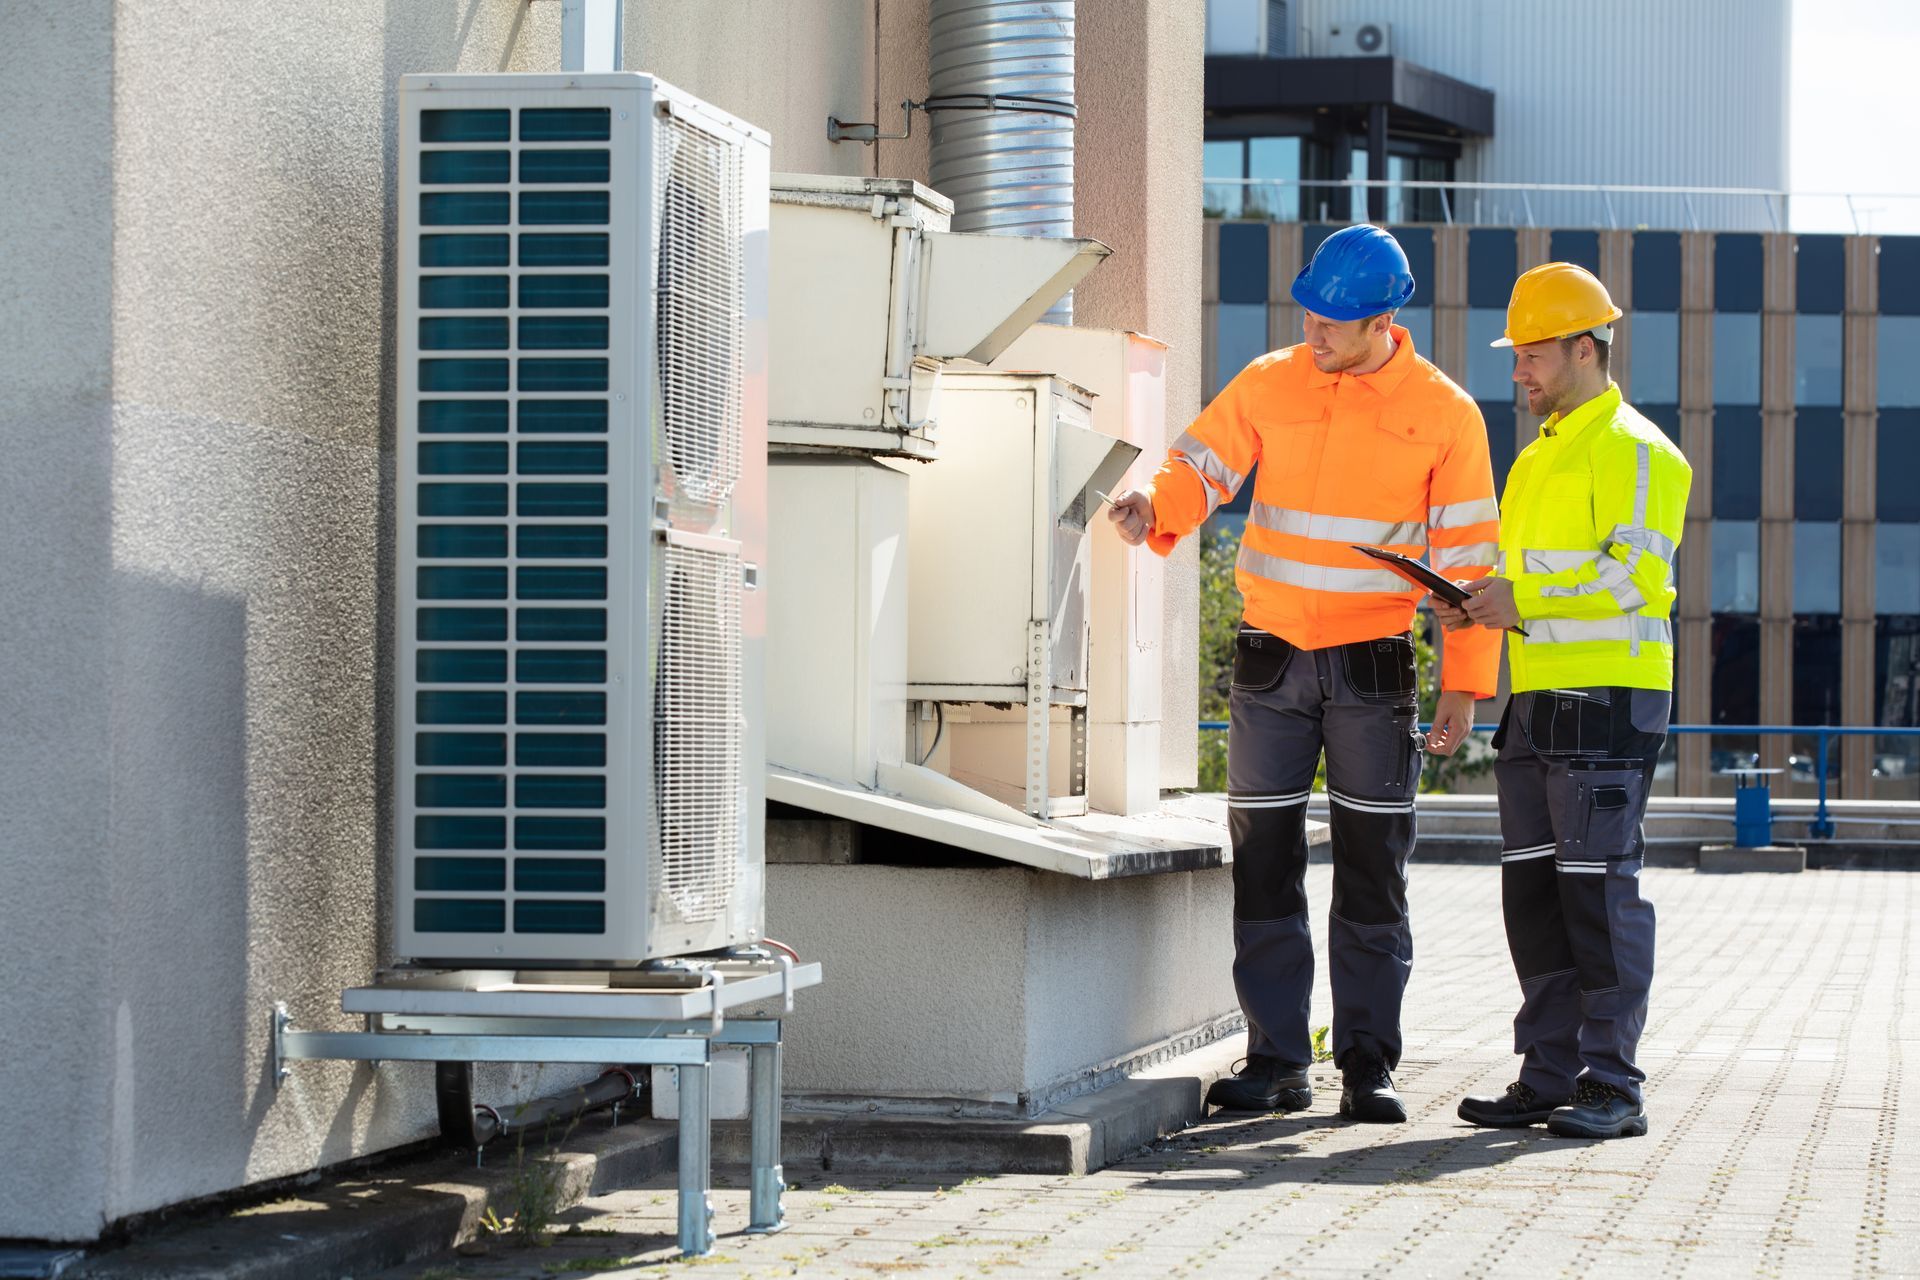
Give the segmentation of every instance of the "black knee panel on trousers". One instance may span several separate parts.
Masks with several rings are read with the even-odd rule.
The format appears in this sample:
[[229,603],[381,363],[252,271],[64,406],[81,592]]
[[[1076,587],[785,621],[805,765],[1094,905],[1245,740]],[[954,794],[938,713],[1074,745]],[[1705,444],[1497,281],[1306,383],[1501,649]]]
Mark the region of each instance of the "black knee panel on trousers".
[[1304,839],[1305,802],[1281,807],[1229,809],[1234,856],[1232,866],[1235,918],[1246,921],[1283,920],[1306,911],[1304,881],[1306,858]]

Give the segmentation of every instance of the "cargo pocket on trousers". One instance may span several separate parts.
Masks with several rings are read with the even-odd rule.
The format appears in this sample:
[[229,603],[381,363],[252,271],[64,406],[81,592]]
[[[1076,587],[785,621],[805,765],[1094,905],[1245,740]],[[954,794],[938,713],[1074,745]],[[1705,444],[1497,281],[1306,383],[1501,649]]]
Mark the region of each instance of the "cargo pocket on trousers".
[[1414,698],[1416,683],[1414,650],[1410,636],[1401,635],[1351,643],[1340,646],[1341,662],[1346,680],[1353,693],[1365,701],[1400,704]]
[[1574,762],[1569,768],[1571,810],[1566,828],[1572,838],[1564,841],[1563,865],[1584,862],[1590,865],[1616,862],[1641,856],[1640,828],[1647,800],[1646,768],[1638,761],[1602,759]]
[[1531,749],[1542,757],[1591,756],[1604,753],[1610,748],[1612,723],[1611,695],[1607,691],[1563,690],[1534,691],[1522,728]]
[[1236,690],[1258,692],[1271,690],[1279,684],[1294,653],[1294,646],[1281,638],[1257,629],[1242,627],[1236,638],[1231,687]]

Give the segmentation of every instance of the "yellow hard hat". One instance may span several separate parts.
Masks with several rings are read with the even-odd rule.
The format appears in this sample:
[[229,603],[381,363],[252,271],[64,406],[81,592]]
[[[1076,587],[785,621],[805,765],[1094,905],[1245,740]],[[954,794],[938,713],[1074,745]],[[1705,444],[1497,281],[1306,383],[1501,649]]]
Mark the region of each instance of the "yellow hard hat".
[[1516,281],[1509,305],[1505,335],[1489,344],[1494,347],[1508,347],[1591,333],[1600,341],[1612,341],[1611,322],[1623,316],[1598,278],[1580,266],[1564,262],[1551,262],[1525,272]]

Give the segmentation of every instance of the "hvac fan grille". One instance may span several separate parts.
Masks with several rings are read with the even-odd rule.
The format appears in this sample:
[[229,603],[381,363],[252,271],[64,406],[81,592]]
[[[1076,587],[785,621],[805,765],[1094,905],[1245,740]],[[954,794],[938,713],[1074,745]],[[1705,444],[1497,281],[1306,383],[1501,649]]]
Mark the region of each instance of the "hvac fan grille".
[[664,116],[657,131],[656,188],[660,221],[659,240],[657,348],[662,416],[672,498],[676,506],[710,509],[726,503],[739,476],[744,299],[739,227],[741,161],[738,150],[673,116]]
[[663,614],[656,699],[654,768],[659,830],[659,864],[653,882],[660,887],[659,909],[688,923],[706,923],[722,916],[735,880],[739,850],[738,806],[742,754],[740,564],[737,555],[668,544],[664,549],[661,592]]

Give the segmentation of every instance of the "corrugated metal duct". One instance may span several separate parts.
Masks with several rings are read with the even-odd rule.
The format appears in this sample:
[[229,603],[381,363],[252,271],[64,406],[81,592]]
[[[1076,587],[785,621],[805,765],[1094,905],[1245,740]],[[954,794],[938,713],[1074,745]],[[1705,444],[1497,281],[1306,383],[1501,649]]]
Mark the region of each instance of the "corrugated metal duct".
[[[931,0],[929,108],[933,123],[930,172],[933,187],[954,201],[953,230],[1067,238],[1073,235],[1074,131],[1074,0]],[[1071,324],[1071,295],[1042,317],[1049,323]]]

